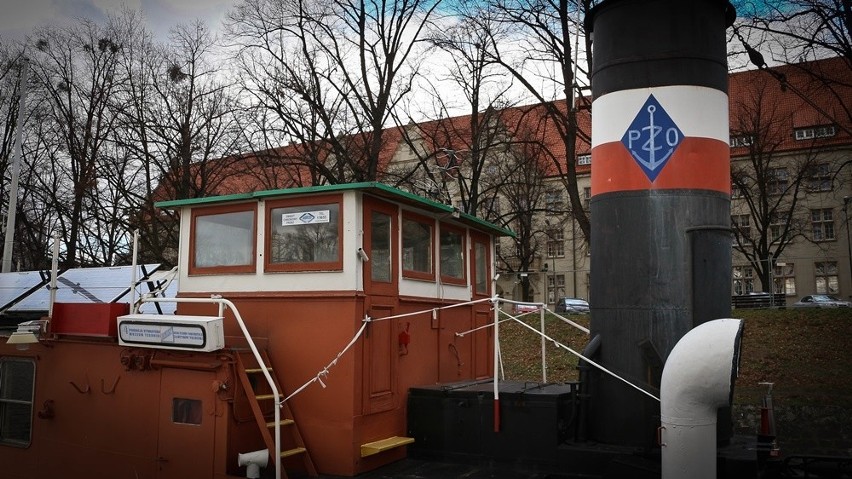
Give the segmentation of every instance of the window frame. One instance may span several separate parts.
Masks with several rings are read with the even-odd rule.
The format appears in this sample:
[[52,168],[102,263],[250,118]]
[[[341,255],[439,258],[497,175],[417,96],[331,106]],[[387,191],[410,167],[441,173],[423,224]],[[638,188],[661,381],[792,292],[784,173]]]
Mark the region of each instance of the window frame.
[[[491,237],[482,233],[476,232],[471,232],[470,239],[470,245],[472,262],[470,262],[471,272],[471,287],[472,292],[475,297],[483,297],[490,296],[492,285],[491,279],[493,275],[491,270],[493,262],[490,257],[491,255]],[[481,279],[477,271],[480,260],[484,262],[484,278]],[[479,244],[482,248],[484,256],[481,258],[477,253],[476,249]],[[484,280],[485,292],[478,289],[480,280]]]
[[[437,246],[440,257],[437,260],[440,278],[442,283],[457,285],[466,285],[468,274],[467,269],[468,265],[467,258],[468,257],[467,246],[468,241],[465,228],[454,226],[440,221],[439,226]],[[461,237],[460,249],[461,255],[461,262],[460,269],[462,276],[461,278],[445,275],[441,267],[443,256],[441,249],[441,236],[445,231],[457,234]]]
[[[26,441],[8,440],[0,437],[0,445],[23,448],[28,448],[32,443],[34,406],[36,382],[36,374],[37,370],[34,358],[11,356],[0,356],[0,381],[3,381],[3,374],[8,363],[28,363],[32,369],[32,389],[30,392],[30,398],[29,402],[0,396],[0,411],[4,410],[6,404],[13,404],[24,405],[29,404],[29,418],[27,435],[28,437]],[[0,414],[0,427],[4,419],[5,414]],[[0,391],[0,395],[4,394]]]
[[[816,294],[839,294],[840,288],[840,281],[838,265],[837,261],[825,260],[827,261],[818,261],[814,263],[814,285]],[[824,283],[824,290],[820,287],[821,279]],[[831,289],[831,284],[835,285],[835,289]]]
[[400,237],[400,255],[402,274],[403,279],[411,279],[431,281],[436,281],[436,239],[437,231],[435,219],[424,216],[407,210],[403,210],[400,225],[400,236],[403,236],[404,224],[408,220],[421,224],[429,226],[431,231],[430,238],[430,266],[431,272],[427,273],[421,271],[406,269],[405,262],[402,257],[405,249],[404,237]]
[[[814,242],[832,242],[837,240],[837,233],[835,227],[834,213],[832,208],[816,208],[810,210],[811,234],[812,235],[811,240]],[[818,212],[819,216],[819,220],[814,220],[814,214]],[[819,231],[821,237],[817,239],[816,231]],[[826,212],[830,214],[830,219],[826,219]],[[830,236],[826,233],[830,232]]]
[[[344,233],[344,219],[343,196],[339,194],[330,194],[328,195],[304,196],[283,198],[271,200],[267,200],[265,205],[264,272],[268,273],[285,272],[306,272],[343,271]],[[338,208],[337,229],[338,242],[337,247],[337,259],[330,261],[306,262],[291,263],[272,262],[271,248],[272,238],[272,215],[274,209],[308,206],[318,206],[326,204],[337,204]]]
[[[257,232],[258,228],[257,213],[258,209],[257,202],[191,208],[189,244],[188,271],[189,276],[200,275],[225,274],[255,273],[257,264]],[[225,214],[239,212],[252,212],[251,247],[251,258],[250,263],[243,265],[196,266],[195,261],[196,255],[197,221],[199,217]]]

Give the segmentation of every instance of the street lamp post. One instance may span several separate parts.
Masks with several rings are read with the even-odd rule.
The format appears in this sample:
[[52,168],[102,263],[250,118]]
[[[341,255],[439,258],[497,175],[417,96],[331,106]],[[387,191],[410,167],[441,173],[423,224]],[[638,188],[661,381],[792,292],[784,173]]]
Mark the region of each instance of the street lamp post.
[[[844,196],[844,207],[843,205],[845,223],[846,229],[847,245],[847,249],[849,265],[850,281],[850,285],[852,285],[852,238],[850,238],[850,228],[849,224],[848,207],[851,200],[852,202],[852,197]],[[852,294],[847,293],[848,296],[852,296]]]

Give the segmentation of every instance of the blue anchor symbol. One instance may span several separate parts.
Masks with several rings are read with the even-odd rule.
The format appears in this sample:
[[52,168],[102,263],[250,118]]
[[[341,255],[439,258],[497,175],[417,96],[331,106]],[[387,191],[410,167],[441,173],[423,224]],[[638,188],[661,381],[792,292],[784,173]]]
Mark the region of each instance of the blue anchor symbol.
[[[652,94],[650,95],[623,137],[622,142],[651,181],[654,181],[659,173],[673,154],[683,138],[683,135],[664,109],[659,104]],[[647,111],[647,115],[642,114]]]

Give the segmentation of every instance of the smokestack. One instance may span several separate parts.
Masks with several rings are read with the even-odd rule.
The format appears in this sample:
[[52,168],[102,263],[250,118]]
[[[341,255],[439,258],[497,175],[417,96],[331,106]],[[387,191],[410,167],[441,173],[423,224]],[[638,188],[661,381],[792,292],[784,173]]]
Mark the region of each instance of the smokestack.
[[[658,396],[663,366],[673,347],[690,329],[709,320],[730,317],[731,238],[730,233],[730,170],[726,48],[726,28],[734,21],[734,9],[726,0],[606,0],[590,11],[585,26],[593,34],[592,109],[591,285],[591,335],[600,335],[600,363]],[[591,385],[591,433],[596,440],[609,444],[646,447],[654,446],[660,404],[605,375],[596,375]]]

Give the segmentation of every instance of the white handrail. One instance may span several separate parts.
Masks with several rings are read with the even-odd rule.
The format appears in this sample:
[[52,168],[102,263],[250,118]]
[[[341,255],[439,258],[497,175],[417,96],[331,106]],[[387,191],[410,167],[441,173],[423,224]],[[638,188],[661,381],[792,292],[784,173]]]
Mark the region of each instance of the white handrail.
[[259,352],[237,308],[231,301],[218,296],[207,298],[141,298],[139,302],[165,302],[188,303],[200,303],[217,304],[219,315],[224,317],[224,307],[231,309],[252,353],[260,366],[261,371],[272,391],[275,405],[274,412],[275,427],[274,428],[275,450],[275,465],[276,469],[275,476],[276,479],[281,479],[281,467],[280,412],[281,404],[279,392],[270,373]]

